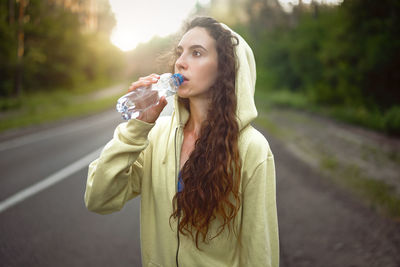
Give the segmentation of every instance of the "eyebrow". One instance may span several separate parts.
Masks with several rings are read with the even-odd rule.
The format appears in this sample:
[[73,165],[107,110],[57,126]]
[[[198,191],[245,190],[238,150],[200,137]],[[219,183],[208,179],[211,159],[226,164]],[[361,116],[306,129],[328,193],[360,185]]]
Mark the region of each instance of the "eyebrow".
[[[190,50],[197,49],[195,48],[200,48],[206,51],[208,51],[206,48],[200,45],[193,45],[189,47]],[[183,47],[181,46],[179,46],[175,49],[178,50],[183,50]]]

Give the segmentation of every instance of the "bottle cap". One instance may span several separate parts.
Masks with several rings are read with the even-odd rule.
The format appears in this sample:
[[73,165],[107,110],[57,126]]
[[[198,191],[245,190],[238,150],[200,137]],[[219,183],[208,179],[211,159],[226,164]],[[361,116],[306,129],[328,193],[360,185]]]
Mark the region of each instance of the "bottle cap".
[[184,78],[183,77],[180,73],[177,73],[173,75],[173,76],[177,82],[177,86],[179,86],[184,82]]

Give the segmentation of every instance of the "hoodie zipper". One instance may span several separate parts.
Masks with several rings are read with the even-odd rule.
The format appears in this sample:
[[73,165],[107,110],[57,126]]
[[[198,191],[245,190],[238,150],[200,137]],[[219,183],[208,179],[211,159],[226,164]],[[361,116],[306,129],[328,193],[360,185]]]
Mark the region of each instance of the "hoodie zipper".
[[[178,187],[179,179],[177,170],[178,168],[178,156],[177,147],[178,129],[180,129],[180,126],[178,126],[175,130],[174,142],[175,152],[175,169],[176,193],[178,193]],[[177,206],[178,212],[177,235],[177,241],[178,241],[176,253],[176,267],[179,267],[179,258],[180,240],[179,230],[180,216],[180,208],[181,207]]]
[[179,267],[179,257],[178,259],[179,255],[180,241],[179,231],[179,227],[180,217],[178,214],[178,219],[177,232],[177,236],[178,244],[176,254],[176,266]]

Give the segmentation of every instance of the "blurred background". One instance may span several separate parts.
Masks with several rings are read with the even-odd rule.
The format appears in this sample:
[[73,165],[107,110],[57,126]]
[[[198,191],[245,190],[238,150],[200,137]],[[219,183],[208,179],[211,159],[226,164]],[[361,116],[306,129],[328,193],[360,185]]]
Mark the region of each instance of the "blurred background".
[[400,0],[176,0],[172,1],[74,0],[5,0],[0,2],[0,159],[0,236],[0,261],[6,266],[110,266],[140,266],[139,215],[139,199],[132,200],[120,213],[104,216],[88,213],[83,204],[87,165],[112,136],[113,129],[122,121],[114,109],[116,101],[138,77],[154,73],[169,72],[168,55],[179,39],[182,23],[198,15],[211,16],[228,25],[244,37],[254,51],[257,67],[256,104],[260,115],[253,124],[267,137],[275,156],[277,171],[277,197],[281,244],[281,266],[400,266],[400,74]]

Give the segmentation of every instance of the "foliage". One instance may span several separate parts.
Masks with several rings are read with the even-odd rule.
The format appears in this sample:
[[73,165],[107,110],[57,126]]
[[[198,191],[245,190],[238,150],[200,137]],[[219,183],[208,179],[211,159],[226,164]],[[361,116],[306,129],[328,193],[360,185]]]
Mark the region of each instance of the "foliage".
[[385,113],[384,120],[384,128],[390,133],[396,134],[400,136],[400,106],[395,106],[391,108]]
[[170,59],[173,43],[175,38],[174,36],[160,37],[156,36],[146,43],[141,43],[132,51],[127,54],[129,75],[133,75],[137,77],[142,76],[148,75],[152,73],[159,73],[157,74],[174,71],[169,68],[171,64]]
[[[345,0],[340,6],[329,6],[316,4],[295,6],[291,13],[283,12],[280,6],[276,5],[276,1],[247,0],[246,4],[249,21],[235,24],[234,28],[247,39],[254,51],[257,63],[257,88],[271,93],[282,90],[304,95],[310,105],[318,106],[326,109],[331,108],[335,114],[345,114],[346,119],[392,133],[400,133],[400,127],[397,122],[398,107],[400,106],[400,76],[397,72],[400,67],[400,2],[396,0],[375,1],[371,0]],[[368,118],[374,118],[375,123],[368,123]]]
[[[218,1],[212,1],[209,8],[197,8],[200,13],[209,14],[230,25],[246,39],[254,51],[257,64],[257,88],[267,93],[280,105],[290,105],[300,108],[311,108],[315,110],[328,110],[337,117],[366,126],[396,134],[400,133],[399,117],[400,97],[400,76],[397,72],[400,66],[400,0],[345,0],[340,6],[330,6],[315,4],[294,6],[293,12],[285,12],[281,7],[278,0],[228,0],[229,8],[217,8]],[[141,76],[154,72],[159,73],[170,71],[167,59],[159,56],[167,55],[173,42],[174,36],[163,38],[156,37],[146,44],[141,44],[133,51],[127,54],[125,63],[122,53],[110,44],[108,38],[115,21],[109,7],[99,14],[99,23],[97,32],[85,32],[78,14],[57,5],[52,1],[30,0],[23,19],[25,53],[22,62],[22,87],[25,92],[52,91],[62,88],[72,88],[92,81],[112,79],[122,74]],[[0,96],[7,96],[7,101],[0,101],[1,110],[18,107],[20,101],[9,98],[15,93],[16,74],[18,70],[17,52],[18,10],[20,1],[0,1]],[[14,13],[8,6],[14,2]],[[224,15],[219,16],[218,11],[225,11]]]
[[[0,95],[9,97],[15,94],[15,83],[17,72],[17,42],[18,20],[23,21],[24,45],[24,53],[22,59],[22,87],[25,92],[44,91],[53,91],[61,88],[70,89],[82,83],[93,82],[99,79],[105,80],[116,78],[121,72],[123,65],[122,52],[110,44],[108,37],[115,22],[109,8],[98,14],[99,24],[97,31],[91,31],[85,30],[80,14],[51,1],[30,0],[24,10],[24,18],[18,18],[18,10],[22,1],[3,1],[0,7],[0,70],[1,74],[0,89]],[[15,12],[11,13],[8,7],[13,3]],[[14,23],[10,22],[10,17],[15,17]]]
[[17,53],[16,26],[14,25],[10,26],[8,22],[9,18],[7,15],[7,6],[5,1],[0,2],[0,95],[9,94],[13,91],[13,75],[16,67]]

